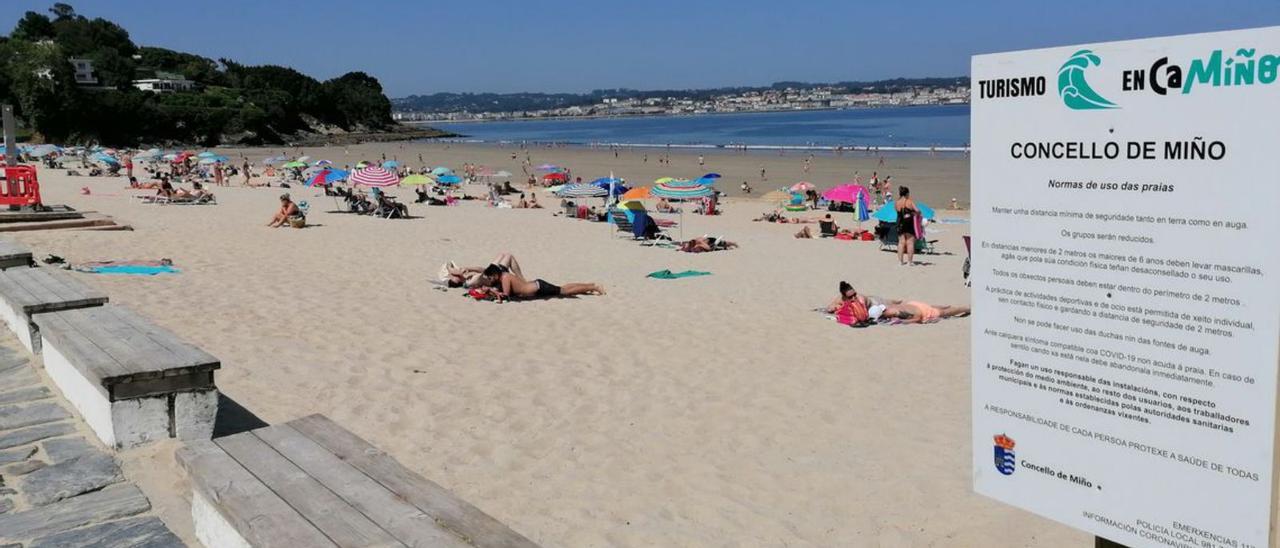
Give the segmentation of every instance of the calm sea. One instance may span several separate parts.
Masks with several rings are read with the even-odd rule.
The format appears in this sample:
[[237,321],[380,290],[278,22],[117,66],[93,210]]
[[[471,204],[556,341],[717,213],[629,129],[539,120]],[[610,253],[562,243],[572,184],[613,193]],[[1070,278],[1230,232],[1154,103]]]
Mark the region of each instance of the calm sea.
[[429,123],[430,126],[465,135],[467,140],[490,142],[553,142],[579,145],[616,144],[658,146],[745,146],[755,148],[797,147],[868,147],[893,148],[966,147],[969,140],[969,106],[957,105],[843,110],[578,119],[451,123]]

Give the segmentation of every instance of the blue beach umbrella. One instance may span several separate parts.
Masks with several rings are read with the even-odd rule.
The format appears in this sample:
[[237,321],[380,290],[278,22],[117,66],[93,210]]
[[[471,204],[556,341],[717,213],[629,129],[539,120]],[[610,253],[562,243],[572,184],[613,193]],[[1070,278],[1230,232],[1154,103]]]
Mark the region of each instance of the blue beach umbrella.
[[[897,222],[897,213],[895,208],[893,202],[889,202],[880,207],[872,216],[875,219],[886,222]],[[916,205],[924,219],[932,219],[936,216],[933,209],[925,204],[917,201]]]
[[93,160],[109,164],[115,165],[119,165],[119,161],[115,158],[103,152],[98,152],[93,154],[90,158]]
[[454,185],[459,184],[463,181],[461,178],[455,175],[450,174],[448,175],[441,175],[436,178],[436,182],[439,184],[450,185]]
[[202,159],[214,157],[219,156],[215,153],[210,151],[205,151],[196,155],[197,157]]
[[431,174],[436,176],[449,175],[453,175],[453,170],[447,167],[443,166],[437,166],[431,170]]
[[389,160],[382,163],[382,167],[385,169],[393,169],[398,168],[400,164],[394,160]]
[[701,179],[718,179],[722,177],[720,174],[716,173],[708,173],[699,178]]

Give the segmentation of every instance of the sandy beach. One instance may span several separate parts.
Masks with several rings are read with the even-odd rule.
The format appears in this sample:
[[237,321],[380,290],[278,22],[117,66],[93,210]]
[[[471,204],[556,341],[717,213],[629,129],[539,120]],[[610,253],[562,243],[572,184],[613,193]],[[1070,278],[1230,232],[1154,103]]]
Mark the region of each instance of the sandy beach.
[[[945,304],[970,303],[961,272],[967,223],[931,226],[940,254],[918,257],[929,264],[905,268],[874,242],[793,239],[797,226],[749,221],[772,206],[739,195],[738,184],[748,180],[757,195],[805,179],[823,188],[877,171],[938,209],[940,218],[966,219],[966,211],[942,211],[953,199],[968,204],[968,160],[922,156],[817,155],[805,173],[806,154],[707,153],[671,151],[671,165],[656,162],[663,150],[529,149],[532,164],[561,164],[587,180],[613,173],[633,183],[718,172],[730,197],[721,216],[683,215],[683,236],[716,235],[740,243],[738,250],[696,255],[640,245],[613,235],[613,226],[554,217],[551,210],[495,209],[475,200],[456,207],[410,206],[413,219],[389,220],[335,213],[335,200],[307,187],[288,190],[310,204],[309,229],[267,229],[280,188],[215,188],[217,206],[160,206],[139,204],[123,178],[68,177],[59,170],[40,171],[45,202],[107,213],[135,227],[133,232],[47,231],[7,234],[42,256],[54,253],[70,261],[171,258],[182,273],[156,277],[76,275],[222,359],[217,385],[227,396],[269,423],[321,412],[544,546],[1084,546],[1087,535],[972,493],[970,473],[969,318],[924,325],[846,328],[813,311],[834,298],[841,279],[865,293]],[[603,283],[609,295],[507,304],[477,302],[428,283],[444,261],[483,266],[498,252],[514,253],[529,278]],[[385,157],[413,167],[473,163],[511,171],[519,188],[524,150],[481,145],[388,143],[331,148],[218,149],[235,163],[283,153],[348,164]],[[153,450],[123,453],[129,473],[178,474],[165,453]],[[175,531],[190,535],[189,515],[178,501],[159,501],[161,514]],[[661,269],[710,271],[713,275],[679,280],[650,280],[644,275]],[[139,481],[150,494],[166,485],[166,480]],[[544,205],[559,200],[541,192]]]

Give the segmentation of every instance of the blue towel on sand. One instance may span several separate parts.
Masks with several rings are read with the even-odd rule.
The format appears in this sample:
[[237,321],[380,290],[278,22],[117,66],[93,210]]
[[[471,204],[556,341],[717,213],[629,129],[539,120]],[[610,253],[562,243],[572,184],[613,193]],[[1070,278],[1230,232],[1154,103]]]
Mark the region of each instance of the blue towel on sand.
[[125,275],[151,275],[179,273],[179,270],[171,266],[118,265],[109,265],[107,266],[99,266],[91,268],[89,272],[100,274]]

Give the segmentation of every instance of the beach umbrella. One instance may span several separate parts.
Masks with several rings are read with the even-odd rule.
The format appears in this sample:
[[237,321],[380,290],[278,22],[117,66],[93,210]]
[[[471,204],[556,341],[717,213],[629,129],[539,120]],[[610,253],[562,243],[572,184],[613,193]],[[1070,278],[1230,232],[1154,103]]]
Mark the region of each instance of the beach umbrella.
[[[897,212],[893,202],[888,202],[881,207],[871,216],[875,219],[886,222],[897,222]],[[921,202],[917,201],[916,206],[924,219],[933,219],[936,215],[932,208]]]
[[297,161],[294,161],[283,164],[281,167],[291,169],[300,169],[308,167],[308,166],[305,162]]
[[561,167],[553,164],[543,164],[534,168],[539,171],[552,172],[558,172],[564,170]]
[[58,152],[60,149],[56,145],[48,144],[33,146],[27,150],[27,154],[33,157],[41,157]]
[[295,161],[302,162],[307,162],[312,158],[309,156],[305,155],[300,157]]
[[400,167],[398,161],[393,160],[389,160],[382,163],[382,167],[385,169],[394,169]]
[[678,180],[672,177],[661,177],[663,178],[656,179],[653,184],[660,184],[669,182]]
[[169,161],[173,162],[177,161],[178,153],[169,153],[163,155],[161,159],[165,161]]
[[461,177],[451,174],[443,175],[436,177],[437,184],[452,185],[460,184],[462,181]]
[[500,170],[491,174],[490,177],[501,178],[507,177],[511,177],[512,173],[508,171],[504,170]]
[[229,159],[225,156],[214,155],[214,156],[205,157],[200,159],[198,163],[204,165],[208,165],[216,163],[227,162]]
[[431,170],[431,174],[436,176],[445,175],[452,175],[454,171],[449,168],[444,166],[436,166]]
[[716,173],[712,172],[714,173],[709,173],[705,174],[701,177],[698,179],[718,179],[722,177],[720,174]]
[[413,174],[415,175],[410,175],[404,178],[400,181],[400,185],[405,187],[412,186],[419,186],[433,184],[435,181],[430,177],[420,174]]
[[647,199],[651,197],[651,191],[650,187],[637,187],[624,192],[621,197],[621,200],[626,201]]
[[589,184],[569,184],[563,186],[557,193],[560,197],[571,198],[605,197],[609,195],[609,189]]
[[803,193],[812,190],[816,188],[812,183],[802,181],[796,183],[790,187],[790,192],[799,192]]
[[90,159],[96,161],[112,165],[119,165],[119,160],[104,152],[97,152],[90,156]]
[[349,177],[349,172],[339,169],[333,169],[329,168],[320,170],[313,175],[306,181],[305,186],[312,186],[319,185],[323,186],[332,184],[339,181],[345,180]]
[[869,197],[869,191],[861,185],[853,184],[844,184],[832,188],[822,193],[822,197],[828,201],[854,204],[861,200],[867,200]]
[[671,200],[684,200],[708,197],[714,194],[714,190],[709,186],[696,181],[678,180],[673,180],[660,183],[656,183],[651,189],[651,195],[655,197],[664,198]]
[[547,188],[546,190],[554,194],[558,193],[565,185],[561,184],[562,185],[556,185],[548,187]]
[[543,179],[547,181],[560,181],[562,182],[567,181],[567,175],[562,172],[552,172],[554,173],[549,173],[543,176]]
[[399,179],[394,173],[377,166],[372,166],[357,170],[350,176],[349,180],[352,184],[361,185],[372,187],[386,187],[395,185],[399,183]]
[[629,190],[623,183],[622,179],[614,177],[604,177],[591,181],[589,184],[606,190],[607,193],[612,196],[618,196]]
[[334,163],[326,159],[322,159],[317,161],[312,164],[315,166],[330,166]]
[[358,169],[363,169],[372,165],[367,162],[362,160],[362,161],[357,162],[356,166],[355,164],[355,169],[360,170]]
[[218,156],[216,153],[209,151],[205,151],[196,155],[197,157],[202,159],[207,158]]
[[273,157],[269,157],[263,160],[263,165],[272,165],[282,163],[288,161],[287,157],[283,156],[275,156]]

